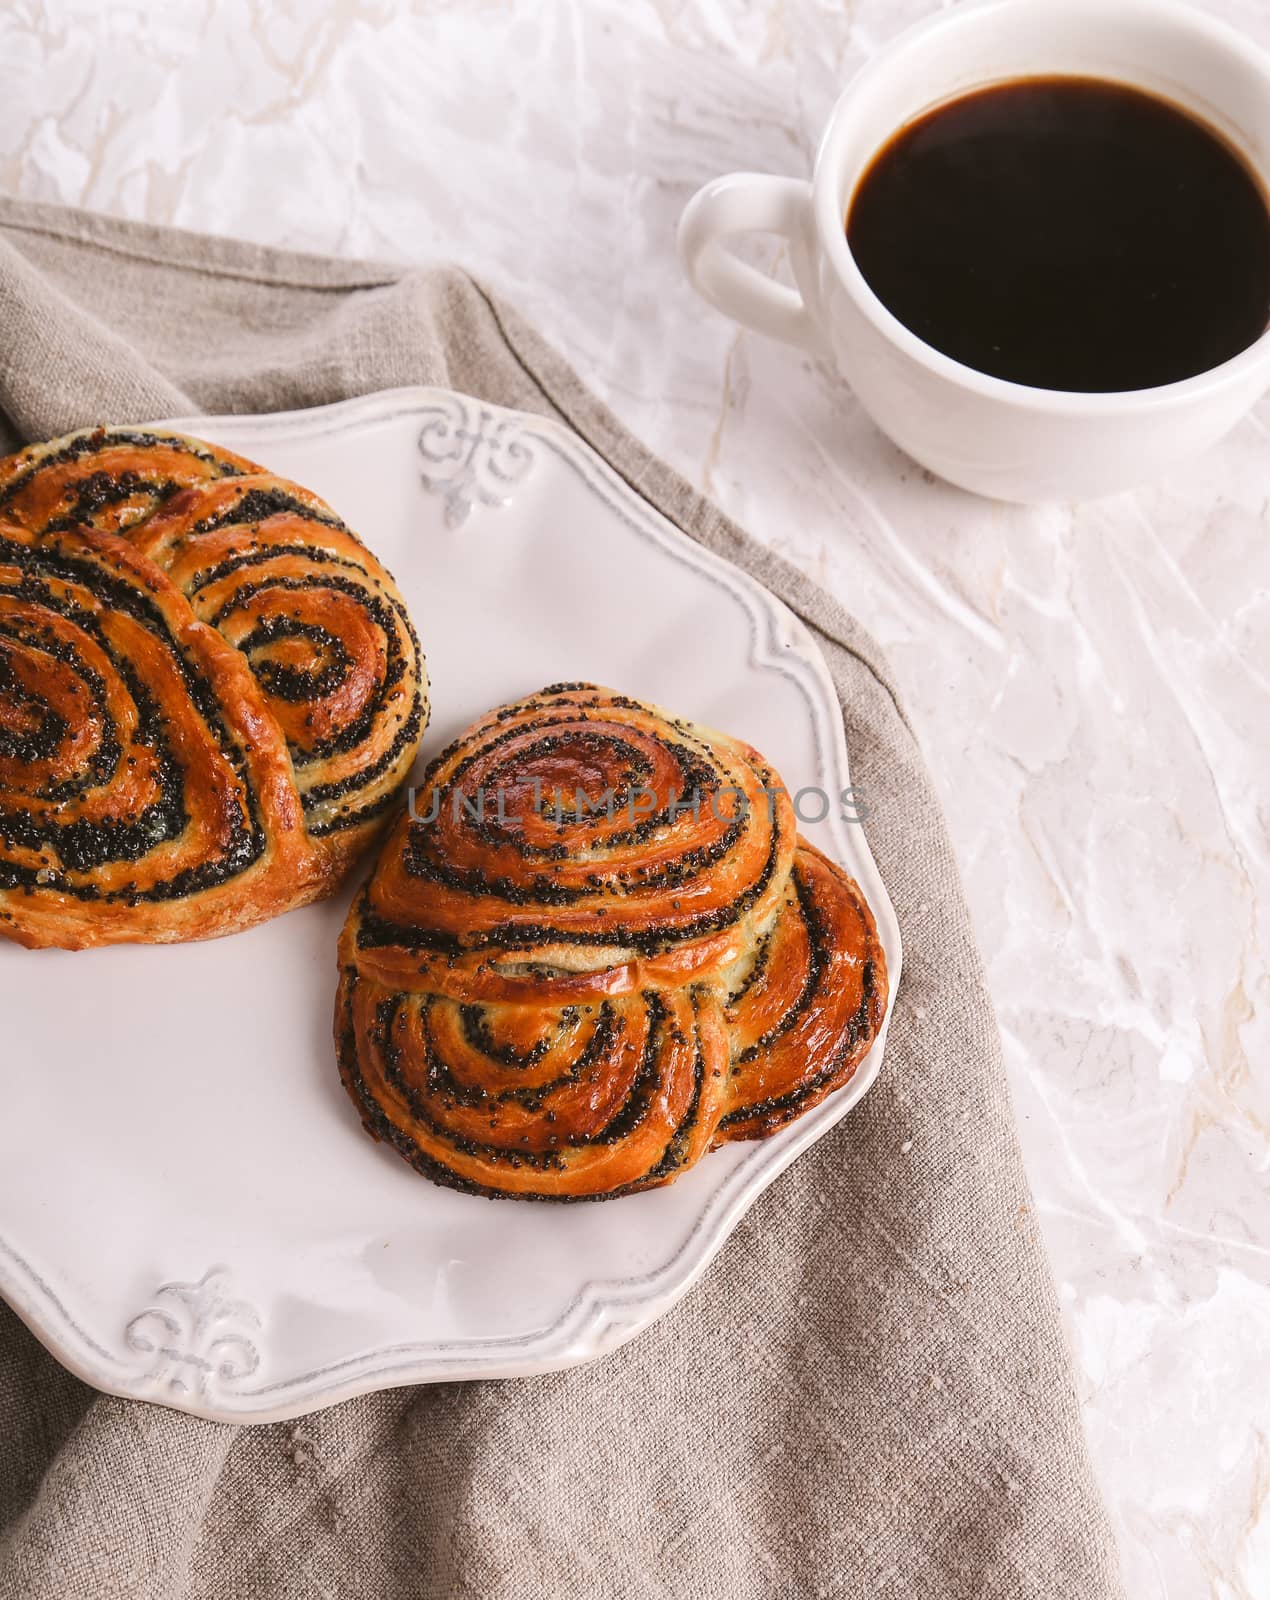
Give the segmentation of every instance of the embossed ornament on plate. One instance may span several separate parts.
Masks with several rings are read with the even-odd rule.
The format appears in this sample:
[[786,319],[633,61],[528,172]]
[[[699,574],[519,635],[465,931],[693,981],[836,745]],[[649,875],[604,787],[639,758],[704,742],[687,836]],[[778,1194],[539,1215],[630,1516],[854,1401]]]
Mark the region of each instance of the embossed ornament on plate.
[[213,1399],[251,1376],[261,1363],[256,1341],[262,1318],[250,1305],[233,1297],[229,1273],[222,1267],[213,1267],[196,1283],[173,1282],[160,1285],[151,1304],[128,1323],[124,1334],[126,1346],[142,1358],[141,1376],[168,1390],[176,1399],[193,1393],[203,1400]]
[[[865,1093],[881,1061],[886,1028],[848,1086],[767,1141],[723,1147],[667,1188],[591,1205],[559,1206],[487,1200],[435,1187],[365,1136],[338,1080],[330,1029],[346,894],[235,936],[202,944],[34,952],[1,942],[0,1292],[62,1362],[95,1386],[227,1422],[275,1421],[392,1384],[537,1373],[595,1358],[638,1333],[686,1292],[762,1188]],[[401,390],[307,412],[177,422],[308,486],[360,530],[402,587],[427,655],[435,706],[418,768],[484,710],[555,681],[585,679],[609,684],[752,742],[791,786],[840,794],[851,786],[839,708],[823,661],[802,624],[755,582],[690,542],[560,425],[437,390]],[[802,831],[857,878],[877,917],[894,995],[901,974],[898,928],[860,826],[834,806]]]
[[474,505],[499,506],[507,504],[517,483],[523,479],[533,465],[534,453],[530,439],[516,417],[500,413],[463,395],[447,394],[425,409],[417,446],[425,465],[421,477],[425,490],[442,496],[446,528],[456,528],[467,520]]

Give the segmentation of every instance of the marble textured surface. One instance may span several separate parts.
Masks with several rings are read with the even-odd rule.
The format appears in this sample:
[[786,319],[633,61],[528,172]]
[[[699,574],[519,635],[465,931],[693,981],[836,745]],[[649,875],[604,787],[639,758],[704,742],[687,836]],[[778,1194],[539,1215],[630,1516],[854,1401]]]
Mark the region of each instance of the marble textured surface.
[[[8,0],[0,9],[0,186],[18,194],[297,247],[407,259],[453,256],[499,286],[561,347],[632,428],[753,531],[836,591],[887,646],[949,813],[996,999],[1037,1210],[1061,1288],[1096,1468],[1114,1514],[1133,1600],[1249,1600],[1270,1595],[1270,939],[1270,538],[1270,401],[1215,450],[1151,491],[1095,504],[1024,510],[985,503],[931,481],[877,434],[844,386],[809,358],[738,331],[693,298],[673,260],[673,229],[685,199],[707,177],[738,168],[806,175],[825,114],[852,70],[930,0],[676,0],[424,5],[332,0],[320,7],[252,0]],[[1270,47],[1270,0],[1215,0],[1214,7]]]

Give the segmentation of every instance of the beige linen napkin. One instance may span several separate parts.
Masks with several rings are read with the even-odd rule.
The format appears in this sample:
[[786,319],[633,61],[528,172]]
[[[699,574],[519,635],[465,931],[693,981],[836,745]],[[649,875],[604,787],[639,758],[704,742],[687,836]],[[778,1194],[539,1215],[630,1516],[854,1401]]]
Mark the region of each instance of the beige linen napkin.
[[294,1424],[237,1429],[95,1394],[65,1373],[0,1306],[0,1596],[5,1600],[199,1600],[643,1597],[732,1600],[836,1595],[871,1600],[1109,1600],[1120,1593],[1111,1539],[1091,1478],[1052,1286],[1018,1154],[991,1006],[939,807],[877,647],[829,596],[752,541],[628,435],[534,331],[458,269],[408,271],[284,253],[0,200],[0,403],[6,448],[83,425],[183,414],[302,407],[401,384],[437,384],[563,419],[686,533],[755,574],[805,619],[823,650],[840,697],[855,779],[876,800],[867,835],[904,930],[906,960],[884,1067],[872,1094],[761,1197],[699,1286],[634,1343],[586,1368],[532,1379],[398,1390],[348,1402]]

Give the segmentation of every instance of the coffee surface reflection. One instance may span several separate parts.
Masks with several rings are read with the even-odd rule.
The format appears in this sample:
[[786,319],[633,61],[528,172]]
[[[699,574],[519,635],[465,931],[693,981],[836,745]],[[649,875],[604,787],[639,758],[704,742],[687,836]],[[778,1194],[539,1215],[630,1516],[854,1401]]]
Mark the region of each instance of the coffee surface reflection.
[[991,86],[944,103],[903,127],[876,155],[851,197],[845,225],[850,249],[867,283],[887,308],[926,343],[976,370],[1021,384],[1080,392],[1127,391],[1175,382],[1211,369],[1254,343],[1270,322],[1270,214],[1263,191],[1238,153],[1202,121],[1161,98],[1125,85],[1085,78],[1025,78]]

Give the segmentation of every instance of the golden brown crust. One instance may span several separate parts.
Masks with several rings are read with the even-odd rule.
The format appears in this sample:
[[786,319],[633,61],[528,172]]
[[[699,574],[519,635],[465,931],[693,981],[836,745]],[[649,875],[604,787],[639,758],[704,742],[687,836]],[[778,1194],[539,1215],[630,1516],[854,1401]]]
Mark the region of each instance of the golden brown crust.
[[233,454],[183,436],[128,429],[99,429],[25,450],[0,462],[0,933],[27,945],[78,948],[112,942],[169,942],[228,934],[332,892],[365,845],[381,832],[414,758],[426,718],[426,679],[418,643],[393,580],[320,499]]
[[598,1198],[670,1182],[713,1145],[770,1134],[849,1080],[881,1027],[887,996],[886,964],[871,913],[854,881],[796,834],[792,809],[779,779],[751,747],[593,685],[560,685],[486,715],[432,764],[411,816],[400,819],[342,932],[335,1034],[342,1078],[368,1129],[434,1180],[475,1191],[525,1198]]

